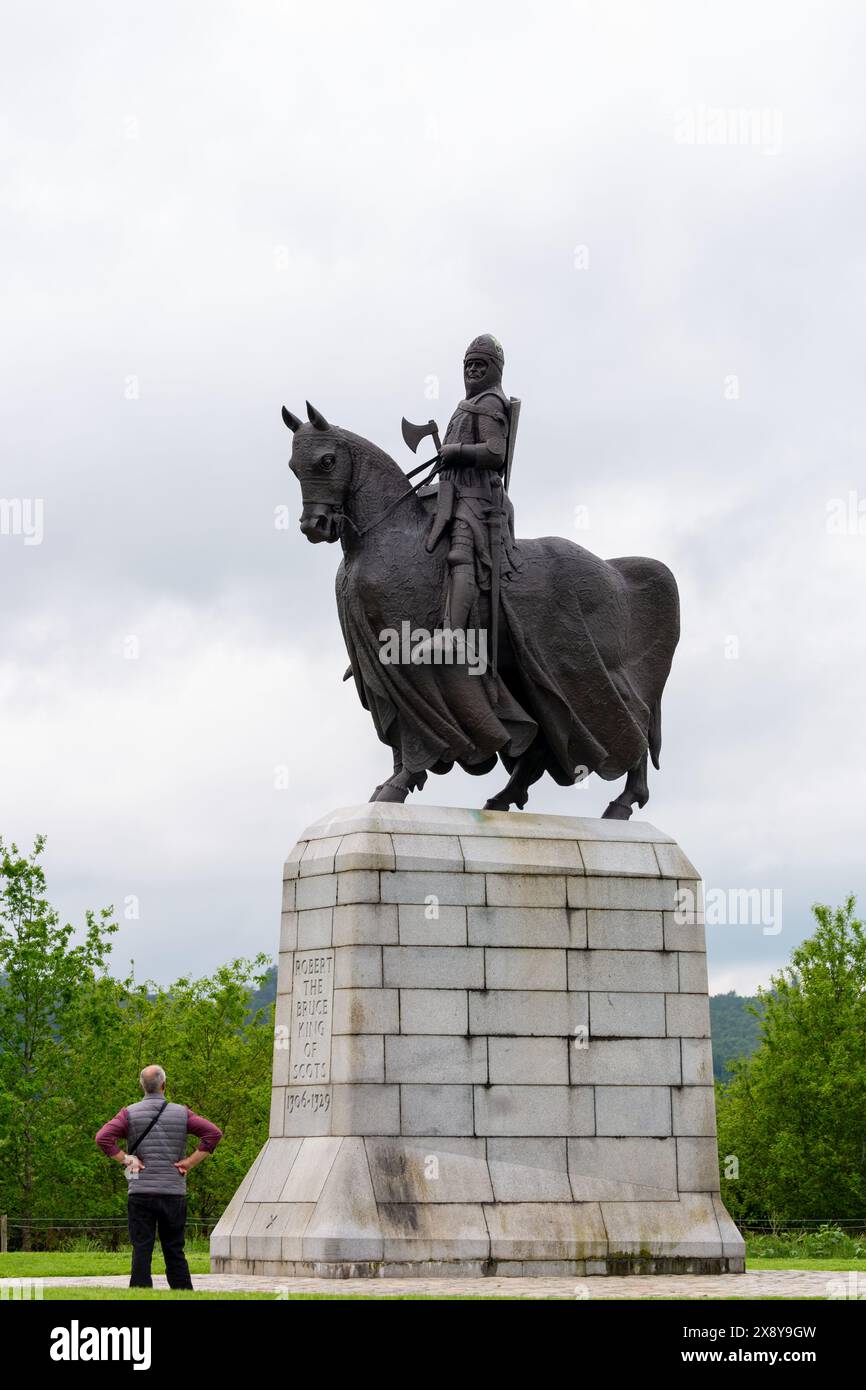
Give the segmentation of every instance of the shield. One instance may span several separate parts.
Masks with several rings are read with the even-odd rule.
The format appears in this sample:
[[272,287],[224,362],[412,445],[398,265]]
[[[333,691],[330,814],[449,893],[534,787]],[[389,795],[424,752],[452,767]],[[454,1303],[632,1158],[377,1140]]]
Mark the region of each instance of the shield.
[[518,398],[510,397],[509,427],[504,476],[504,485],[506,492],[509,489],[512,463],[522,401]]

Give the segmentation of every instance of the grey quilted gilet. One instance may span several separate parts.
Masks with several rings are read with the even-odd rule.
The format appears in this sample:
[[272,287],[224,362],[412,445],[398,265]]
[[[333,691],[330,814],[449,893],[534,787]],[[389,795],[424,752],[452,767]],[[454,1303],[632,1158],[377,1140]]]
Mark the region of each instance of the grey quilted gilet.
[[[128,1174],[128,1195],[164,1194],[186,1195],[186,1180],[172,1165],[185,1155],[187,1134],[187,1106],[169,1102],[158,1121],[135,1150],[135,1154],[145,1166],[136,1176]],[[163,1105],[164,1095],[150,1095],[128,1107],[128,1131],[127,1148],[133,1144]]]

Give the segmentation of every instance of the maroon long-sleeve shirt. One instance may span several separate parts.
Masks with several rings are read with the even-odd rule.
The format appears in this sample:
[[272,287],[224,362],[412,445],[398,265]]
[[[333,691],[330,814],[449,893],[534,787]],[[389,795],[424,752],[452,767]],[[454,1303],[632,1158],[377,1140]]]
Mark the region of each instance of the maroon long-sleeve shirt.
[[[116,1115],[99,1130],[95,1137],[95,1142],[109,1158],[114,1158],[121,1150],[117,1141],[122,1138],[128,1138],[129,1127],[127,1107],[123,1107]],[[187,1107],[187,1132],[198,1136],[200,1141],[197,1149],[212,1153],[223,1136],[219,1128],[203,1117],[196,1114]]]

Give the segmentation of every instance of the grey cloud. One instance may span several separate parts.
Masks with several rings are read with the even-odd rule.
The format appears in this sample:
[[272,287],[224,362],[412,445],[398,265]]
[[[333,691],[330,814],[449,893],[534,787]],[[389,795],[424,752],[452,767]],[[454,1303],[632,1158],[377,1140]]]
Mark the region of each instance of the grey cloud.
[[[249,948],[274,944],[271,874],[305,819],[369,794],[388,758],[340,675],[343,660],[332,594],[337,554],[272,526],[277,503],[301,511],[278,407],[307,399],[410,464],[399,435],[399,417],[446,419],[459,392],[462,347],[478,331],[494,330],[507,346],[507,386],[525,400],[513,494],[523,534],[564,532],[604,554],[644,551],[670,562],[683,589],[684,635],[666,700],[664,761],[647,814],[680,838],[709,880],[737,886],[745,873],[785,886],[787,927],[780,938],[713,937],[710,952],[720,971],[785,956],[812,902],[858,886],[864,752],[857,698],[866,674],[860,613],[866,537],[826,535],[826,501],[864,486],[859,293],[862,286],[864,111],[853,51],[862,23],[853,3],[824,16],[807,5],[574,7],[534,13],[515,3],[432,9],[213,5],[156,16],[130,4],[94,4],[85,13],[43,2],[8,19],[0,129],[7,170],[0,193],[5,311],[2,496],[44,498],[45,542],[37,548],[0,536],[3,833],[49,827],[61,894],[81,901],[80,865],[117,854],[117,880],[147,878],[153,972],[180,969],[184,924],[202,902],[214,963],[231,948],[244,902]],[[677,113],[703,104],[782,111],[781,151],[677,144]],[[598,814],[609,790],[598,783],[584,794],[542,788],[535,809]],[[474,804],[493,780],[432,779],[422,798]],[[297,732],[313,714],[350,765],[343,775]],[[213,679],[211,741],[177,735]],[[296,763],[296,792],[275,803],[269,769],[286,759]],[[117,655],[120,639],[140,627],[149,653],[134,670]],[[218,867],[231,852],[245,891],[211,893]],[[186,879],[161,868],[168,843],[189,844]],[[169,758],[163,778],[134,782],[135,753],[157,760]],[[569,530],[578,504],[591,509],[587,533]],[[740,659],[724,659],[727,634],[740,635]],[[88,778],[83,818],[69,788]],[[255,740],[244,727],[245,702],[261,725]],[[739,400],[724,398],[729,376],[739,378]],[[588,247],[588,268],[575,268],[575,247]],[[168,834],[166,806],[183,807]]]

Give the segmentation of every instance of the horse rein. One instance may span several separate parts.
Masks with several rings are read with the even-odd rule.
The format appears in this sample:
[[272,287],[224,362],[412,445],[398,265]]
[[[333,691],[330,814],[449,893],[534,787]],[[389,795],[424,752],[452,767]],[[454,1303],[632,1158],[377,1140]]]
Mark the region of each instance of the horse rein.
[[374,529],[399,505],[413,495],[422,487],[429,483],[440,469],[440,454],[432,460],[428,460],[414,468],[405,477],[410,478],[427,467],[432,462],[433,466],[430,473],[392,502],[380,516],[363,528],[359,528],[348,514],[342,511],[334,513],[350,524],[360,539]]

